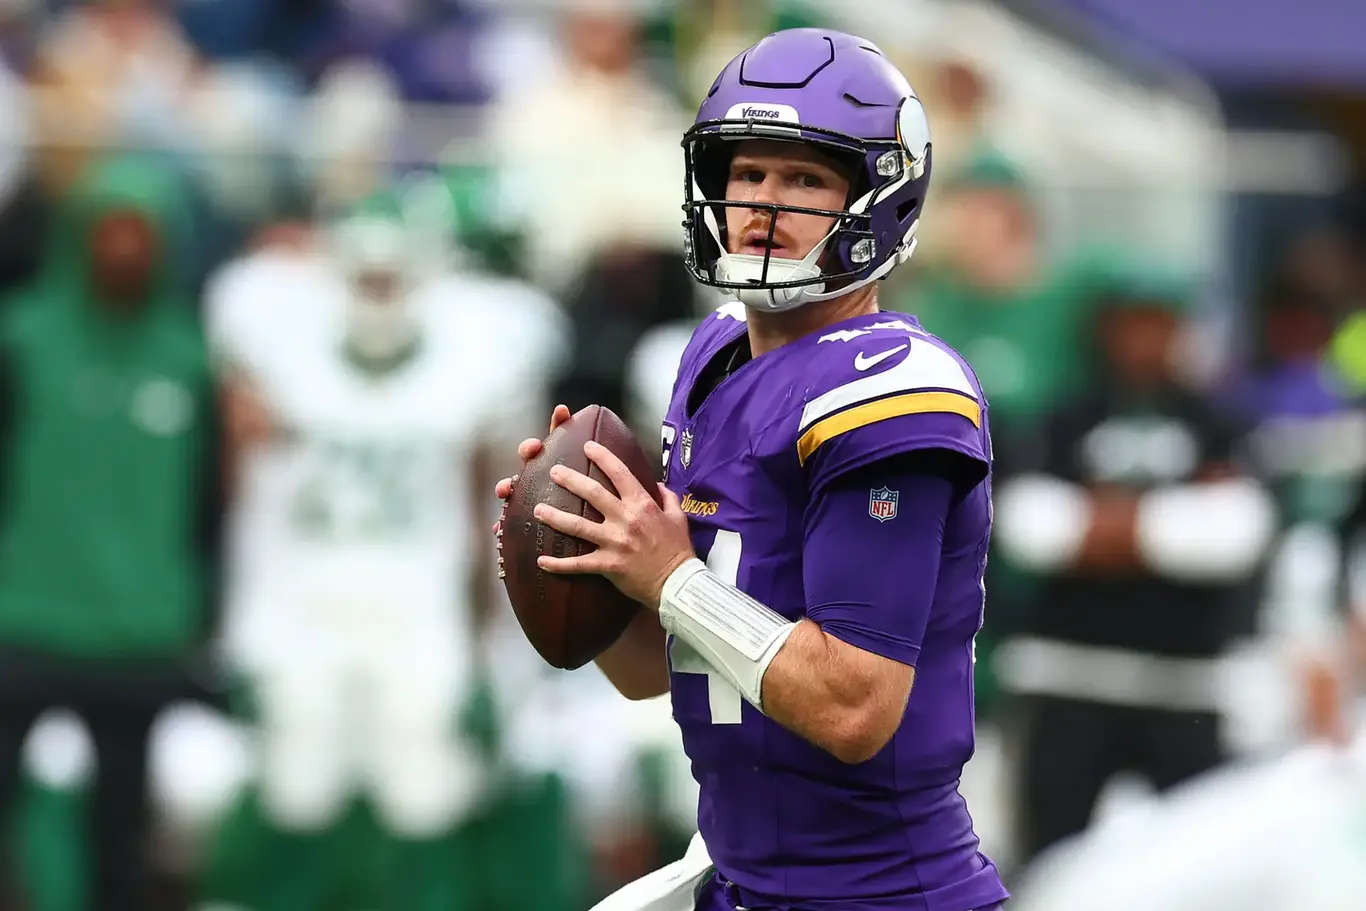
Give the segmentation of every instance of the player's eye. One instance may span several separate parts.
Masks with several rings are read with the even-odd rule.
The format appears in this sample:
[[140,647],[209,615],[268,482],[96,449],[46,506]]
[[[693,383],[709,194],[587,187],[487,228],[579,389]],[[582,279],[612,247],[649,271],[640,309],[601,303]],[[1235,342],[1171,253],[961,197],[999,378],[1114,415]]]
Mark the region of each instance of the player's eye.
[[765,175],[762,171],[755,169],[742,169],[736,175],[735,179],[748,183],[763,183]]
[[804,172],[797,175],[796,182],[799,187],[806,189],[818,189],[825,186],[825,182],[819,175],[809,172]]

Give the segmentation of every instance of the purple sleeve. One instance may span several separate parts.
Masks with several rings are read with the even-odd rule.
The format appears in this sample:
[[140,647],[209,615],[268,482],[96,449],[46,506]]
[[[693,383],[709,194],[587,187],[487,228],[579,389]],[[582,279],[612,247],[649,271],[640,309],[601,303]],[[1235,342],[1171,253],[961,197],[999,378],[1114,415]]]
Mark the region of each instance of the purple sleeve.
[[[976,464],[978,472],[984,475],[989,464],[980,406],[975,399],[952,392],[934,391],[883,399],[839,413],[827,420],[819,422],[803,433],[798,445],[798,454],[807,475],[809,489],[816,495],[847,473],[912,454],[940,450],[955,453]],[[907,409],[906,413],[897,413],[895,409]],[[867,418],[859,416],[867,408]]]
[[[930,472],[899,459],[847,475],[815,495],[806,512],[803,559],[807,617],[820,625],[823,631],[849,644],[907,665],[916,665],[934,597],[947,518],[954,495],[955,481],[946,473]],[[887,518],[887,496],[882,487],[896,495],[893,517]]]

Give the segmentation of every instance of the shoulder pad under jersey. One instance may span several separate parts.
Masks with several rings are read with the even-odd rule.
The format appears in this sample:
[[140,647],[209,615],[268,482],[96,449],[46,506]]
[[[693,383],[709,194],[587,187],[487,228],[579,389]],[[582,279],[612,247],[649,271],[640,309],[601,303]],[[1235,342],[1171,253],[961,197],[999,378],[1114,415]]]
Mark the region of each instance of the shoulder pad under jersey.
[[991,460],[985,401],[976,378],[966,362],[946,344],[910,321],[879,313],[866,322],[821,336],[814,346],[808,384],[795,431],[797,455],[815,490],[839,475],[894,455],[918,450],[947,449],[980,463],[984,473]]

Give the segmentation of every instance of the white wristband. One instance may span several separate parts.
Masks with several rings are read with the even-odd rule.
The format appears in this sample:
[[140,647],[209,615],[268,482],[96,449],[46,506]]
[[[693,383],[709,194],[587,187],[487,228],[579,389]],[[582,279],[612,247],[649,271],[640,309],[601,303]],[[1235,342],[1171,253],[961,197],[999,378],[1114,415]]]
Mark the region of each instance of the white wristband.
[[693,558],[676,569],[664,583],[658,616],[664,629],[684,641],[724,677],[751,704],[762,710],[761,687],[763,676],[796,624],[720,579],[700,560]]
[[1232,583],[1246,578],[1258,568],[1276,532],[1276,510],[1271,498],[1258,482],[1244,478],[1233,478],[1221,481],[1183,485],[1160,489],[1144,495],[1139,502],[1135,534],[1139,554],[1149,569],[1171,580],[1211,584]]

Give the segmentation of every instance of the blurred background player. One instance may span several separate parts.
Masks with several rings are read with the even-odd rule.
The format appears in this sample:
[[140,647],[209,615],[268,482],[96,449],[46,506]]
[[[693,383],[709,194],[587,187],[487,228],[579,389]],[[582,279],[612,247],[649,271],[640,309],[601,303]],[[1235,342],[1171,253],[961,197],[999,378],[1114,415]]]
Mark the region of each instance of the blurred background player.
[[1005,686],[1019,701],[1019,862],[1026,863],[1048,847],[1085,829],[1103,789],[1118,772],[1137,772],[1161,792],[1218,766],[1226,755],[1218,662],[1255,624],[1254,582],[1277,524],[1273,500],[1246,468],[1241,429],[1187,389],[1174,366],[1186,291],[1148,275],[1123,277],[1101,302],[1093,320],[1098,380],[1063,402],[1047,417],[1037,437],[1000,460],[1011,466],[995,498],[999,546],[1021,564],[1049,578],[1019,637],[1010,641],[1001,657]]
[[[483,476],[484,446],[517,426],[516,403],[539,400],[535,386],[554,356],[553,324],[539,295],[522,285],[450,269],[440,182],[404,186],[326,227],[317,258],[251,263],[219,288],[220,324],[239,330],[220,340],[230,366],[228,397],[236,471],[234,488],[235,558],[228,646],[260,712],[260,802],[272,837],[250,847],[260,857],[258,892],[248,896],[261,911],[313,909],[345,888],[355,871],[339,863],[337,830],[357,793],[367,796],[392,843],[378,904],[385,909],[475,907],[475,867],[451,842],[454,830],[472,816],[491,789],[486,756],[461,724],[481,677],[479,638],[491,591],[485,551],[467,536],[485,518],[468,485]],[[500,371],[489,370],[488,340],[514,328],[526,339],[525,360]]]
[[[1298,907],[1340,911],[1356,907],[1366,883],[1366,856],[1360,839],[1366,817],[1361,797],[1366,778],[1366,740],[1361,736],[1359,699],[1363,667],[1359,555],[1360,501],[1352,467],[1360,455],[1342,441],[1359,418],[1336,391],[1343,380],[1324,364],[1334,321],[1333,261],[1340,250],[1337,237],[1316,233],[1295,246],[1275,270],[1255,313],[1252,355],[1246,371],[1232,377],[1210,404],[1229,403],[1228,418],[1255,429],[1240,448],[1246,462],[1256,465],[1276,503],[1279,532],[1268,556],[1264,595],[1257,626],[1275,634],[1288,661],[1280,682],[1313,741],[1263,762],[1234,764],[1214,769],[1177,786],[1146,812],[1118,815],[1062,848],[1047,852],[1022,880],[1014,903],[1024,910],[1077,911],[1091,906],[1096,889],[1105,889],[1117,908],[1204,911]],[[1254,685],[1253,700],[1275,695],[1244,675],[1225,675],[1238,686]],[[1204,685],[1212,704],[1229,704],[1221,685]],[[1220,717],[1226,746],[1233,740],[1226,717]]]
[[[0,532],[0,788],[6,815],[14,809],[24,740],[39,717],[52,708],[73,710],[88,736],[98,769],[87,812],[89,845],[57,853],[57,882],[29,866],[27,894],[103,909],[145,907],[149,899],[149,743],[154,719],[167,704],[190,693],[213,633],[221,480],[218,465],[217,413],[208,358],[193,319],[183,254],[193,237],[184,204],[185,186],[164,160],[129,157],[99,163],[66,190],[54,215],[41,271],[31,284],[6,298],[0,316],[3,374],[3,521]],[[61,882],[70,856],[88,859],[93,873],[74,886]]]

